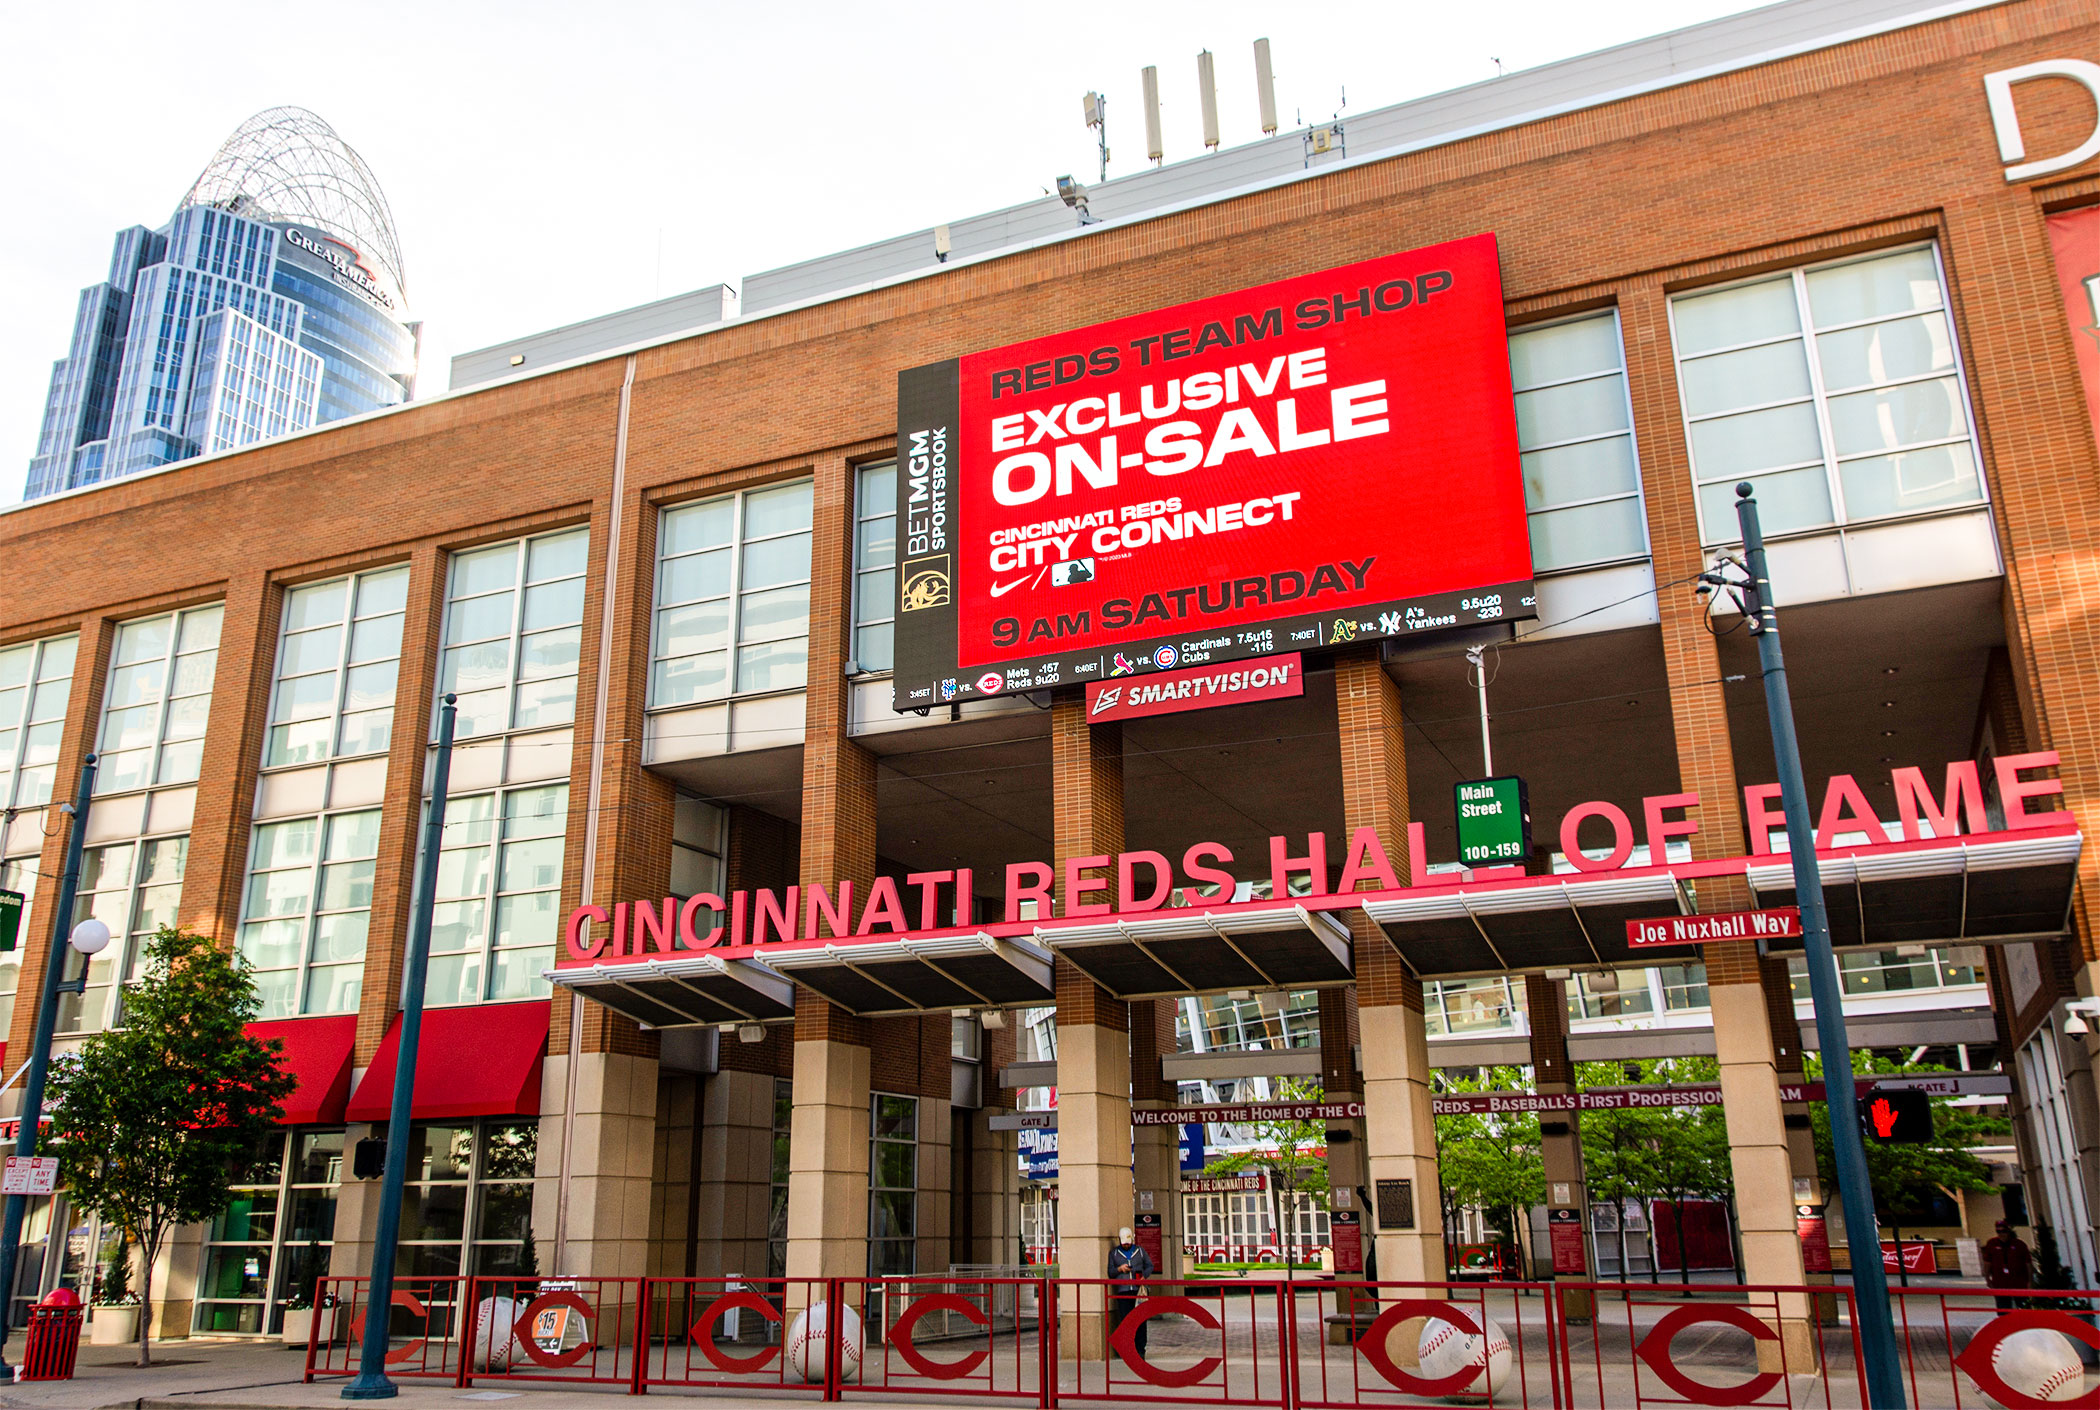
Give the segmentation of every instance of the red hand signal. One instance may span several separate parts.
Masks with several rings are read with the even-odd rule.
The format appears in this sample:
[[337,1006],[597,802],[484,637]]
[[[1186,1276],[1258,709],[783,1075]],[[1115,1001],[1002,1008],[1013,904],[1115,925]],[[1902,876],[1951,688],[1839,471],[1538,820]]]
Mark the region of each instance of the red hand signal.
[[1877,1136],[1886,1140],[1892,1135],[1898,1120],[1897,1112],[1885,1098],[1878,1098],[1871,1105],[1870,1114]]

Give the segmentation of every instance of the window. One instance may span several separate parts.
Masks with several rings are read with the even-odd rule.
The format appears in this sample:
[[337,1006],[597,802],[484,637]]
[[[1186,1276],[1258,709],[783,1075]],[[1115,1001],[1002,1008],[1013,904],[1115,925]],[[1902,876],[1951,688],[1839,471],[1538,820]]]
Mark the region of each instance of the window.
[[1935,248],[1923,247],[1811,268],[1672,299],[1671,315],[1682,397],[1705,542],[1726,543],[1738,538],[1734,484],[1746,479],[1755,486],[1764,530],[1775,534],[1977,503],[1984,498]]
[[426,1000],[434,1006],[547,997],[552,989],[541,973],[553,964],[569,793],[566,783],[509,789],[448,800],[438,871]]
[[411,1127],[396,1271],[400,1277],[513,1276],[532,1272],[527,1254],[538,1122],[485,1121],[456,1124],[417,1124]]
[[439,694],[458,692],[457,738],[466,738],[573,723],[588,549],[588,530],[576,529],[455,554],[451,561]]
[[1514,1014],[1519,1006],[1515,995],[1522,990],[1521,981],[1514,985],[1505,976],[1485,978],[1431,981],[1424,983],[1425,1028],[1431,1036],[1514,1030]]
[[303,1014],[356,1013],[359,1004],[380,827],[380,810],[371,809],[259,824],[254,830],[239,950],[252,963],[264,1019]]
[[272,714],[263,763],[266,768],[383,752],[389,749],[408,575],[404,566],[289,589],[285,595]]
[[0,807],[28,808],[43,806],[51,797],[77,647],[77,637],[67,636],[0,649]]
[[812,501],[812,482],[805,481],[666,509],[661,518],[650,707],[662,708],[741,694],[800,688],[806,684]]
[[144,944],[161,926],[175,924],[186,860],[187,835],[124,842],[85,849],[72,923],[94,916],[108,925],[115,942],[89,962],[84,992],[60,994],[55,1019],[57,1033],[88,1033],[121,1023],[116,985],[138,979]]
[[197,780],[210,708],[223,608],[214,604],[127,623],[117,629],[98,750],[100,754],[96,793],[113,794],[159,785],[188,784]]
[[17,945],[12,951],[0,952],[0,1035],[9,1031],[20,980],[21,955],[33,944],[34,924],[32,918],[39,854],[31,853],[24,856],[6,859],[0,866],[0,888],[21,894],[24,898],[18,924]]
[[768,1277],[785,1277],[788,1221],[793,1095],[792,1081],[776,1078],[774,1085],[771,1134],[770,1197],[768,1228]]
[[918,1099],[878,1093],[871,1098],[869,1276],[902,1276],[915,1272]]
[[883,672],[893,668],[893,630],[896,596],[896,543],[895,462],[860,467],[857,476],[855,561],[852,660],[859,672]]
[[1655,1009],[1655,997],[1649,983],[1649,971],[1643,967],[1577,973],[1566,986],[1571,1019],[1617,1018],[1652,1013]]
[[1535,572],[1543,572],[1646,555],[1647,536],[1617,313],[1608,312],[1513,332],[1508,338],[1516,417]]
[[[1844,997],[1851,997],[1958,987],[1983,983],[1983,956],[1977,947],[1908,948],[1842,952],[1836,956]],[[1807,1001],[1809,994],[1806,959],[1795,955],[1789,959],[1791,991],[1796,1001]]]
[[343,1131],[310,1129],[272,1132],[263,1138],[260,1158],[243,1184],[235,1185],[227,1208],[211,1222],[194,1328],[205,1333],[254,1334],[281,1332],[285,1303],[314,1294],[314,1281],[329,1272],[338,1188],[342,1179]]

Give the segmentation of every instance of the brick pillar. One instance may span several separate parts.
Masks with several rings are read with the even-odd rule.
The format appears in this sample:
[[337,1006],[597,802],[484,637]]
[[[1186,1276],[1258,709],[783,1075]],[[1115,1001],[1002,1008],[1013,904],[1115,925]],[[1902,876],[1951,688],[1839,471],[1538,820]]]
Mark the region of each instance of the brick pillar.
[[[1588,1256],[1589,1216],[1578,1113],[1571,1111],[1541,1113],[1541,1151],[1548,1213],[1547,1248],[1534,1248],[1535,1276],[1587,1280],[1596,1277]],[[1571,1095],[1577,1090],[1568,1050],[1568,1012],[1565,982],[1534,973],[1524,975],[1535,1088],[1540,1095]],[[1557,1228],[1572,1215],[1572,1226],[1582,1232],[1582,1267],[1564,1271],[1556,1266],[1551,1242]],[[1591,1294],[1578,1291],[1565,1294],[1570,1316],[1585,1317],[1591,1313]]]
[[[1108,1253],[1118,1228],[1132,1224],[1134,1197],[1131,1170],[1131,1063],[1129,1007],[1062,960],[1055,966],[1058,1060],[1059,1136],[1059,1265],[1064,1277],[1095,1279],[1106,1277]],[[1122,738],[1120,724],[1088,725],[1083,698],[1076,693],[1054,700],[1051,713],[1056,891],[1060,913],[1068,906],[1064,876],[1067,861],[1115,856],[1124,846]],[[1106,1354],[1106,1307],[1098,1289],[1076,1290],[1063,1311],[1065,1356],[1097,1360]],[[1117,905],[1113,865],[1081,869],[1083,873],[1108,879],[1108,892],[1089,892],[1091,899]]]
[[[1705,958],[1747,1280],[1753,1284],[1800,1285],[1803,1280],[1776,1060],[1755,945],[1746,941],[1707,945]],[[1700,830],[1690,838],[1695,859],[1739,856],[1747,850],[1715,641],[1703,622],[1703,609],[1686,586],[1661,590],[1658,601],[1680,783]],[[1629,289],[1621,306],[1656,580],[1679,583],[1700,570],[1703,562],[1662,287],[1651,281]],[[1747,908],[1748,884],[1740,877],[1702,879],[1697,900],[1702,913]],[[1783,1304],[1784,1330],[1806,1358],[1805,1300]]]
[[[1161,1241],[1160,1277],[1173,1280],[1182,1276],[1183,1213],[1180,1186],[1178,1124],[1133,1126],[1134,1224],[1142,1225],[1156,1219]],[[1137,1109],[1160,1111],[1177,1106],[1178,1086],[1163,1079],[1161,1059],[1177,1050],[1175,1004],[1170,998],[1130,1003],[1130,1054],[1132,1105]]]
[[224,947],[232,947],[241,914],[250,829],[267,720],[282,592],[260,571],[234,577],[227,588],[207,739],[198,777],[179,915],[183,928],[214,937]]
[[[1348,912],[1352,932],[1365,1107],[1366,1167],[1372,1189],[1377,1275],[1386,1280],[1442,1281],[1447,1273],[1434,1128],[1430,1107],[1430,1070],[1420,978],[1402,961],[1381,929],[1360,910]],[[1342,653],[1335,662],[1342,767],[1344,831],[1374,826],[1397,873],[1408,874],[1409,799],[1399,691],[1374,648]],[[1385,1182],[1389,1195],[1382,1203],[1377,1192]]]

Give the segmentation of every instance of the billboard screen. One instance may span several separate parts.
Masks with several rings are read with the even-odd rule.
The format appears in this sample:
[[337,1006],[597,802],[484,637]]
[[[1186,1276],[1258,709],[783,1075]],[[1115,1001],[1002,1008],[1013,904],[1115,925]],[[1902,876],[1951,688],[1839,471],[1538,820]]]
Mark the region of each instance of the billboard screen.
[[1488,233],[912,369],[900,374],[896,709],[1535,615],[1496,245]]

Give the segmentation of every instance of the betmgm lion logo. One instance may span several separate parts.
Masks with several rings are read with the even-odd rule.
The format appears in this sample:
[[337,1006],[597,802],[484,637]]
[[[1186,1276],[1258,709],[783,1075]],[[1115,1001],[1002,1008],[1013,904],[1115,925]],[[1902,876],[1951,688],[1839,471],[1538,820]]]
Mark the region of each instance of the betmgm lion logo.
[[949,555],[943,554],[910,560],[905,563],[900,599],[900,610],[906,612],[944,606],[951,602],[952,592]]

